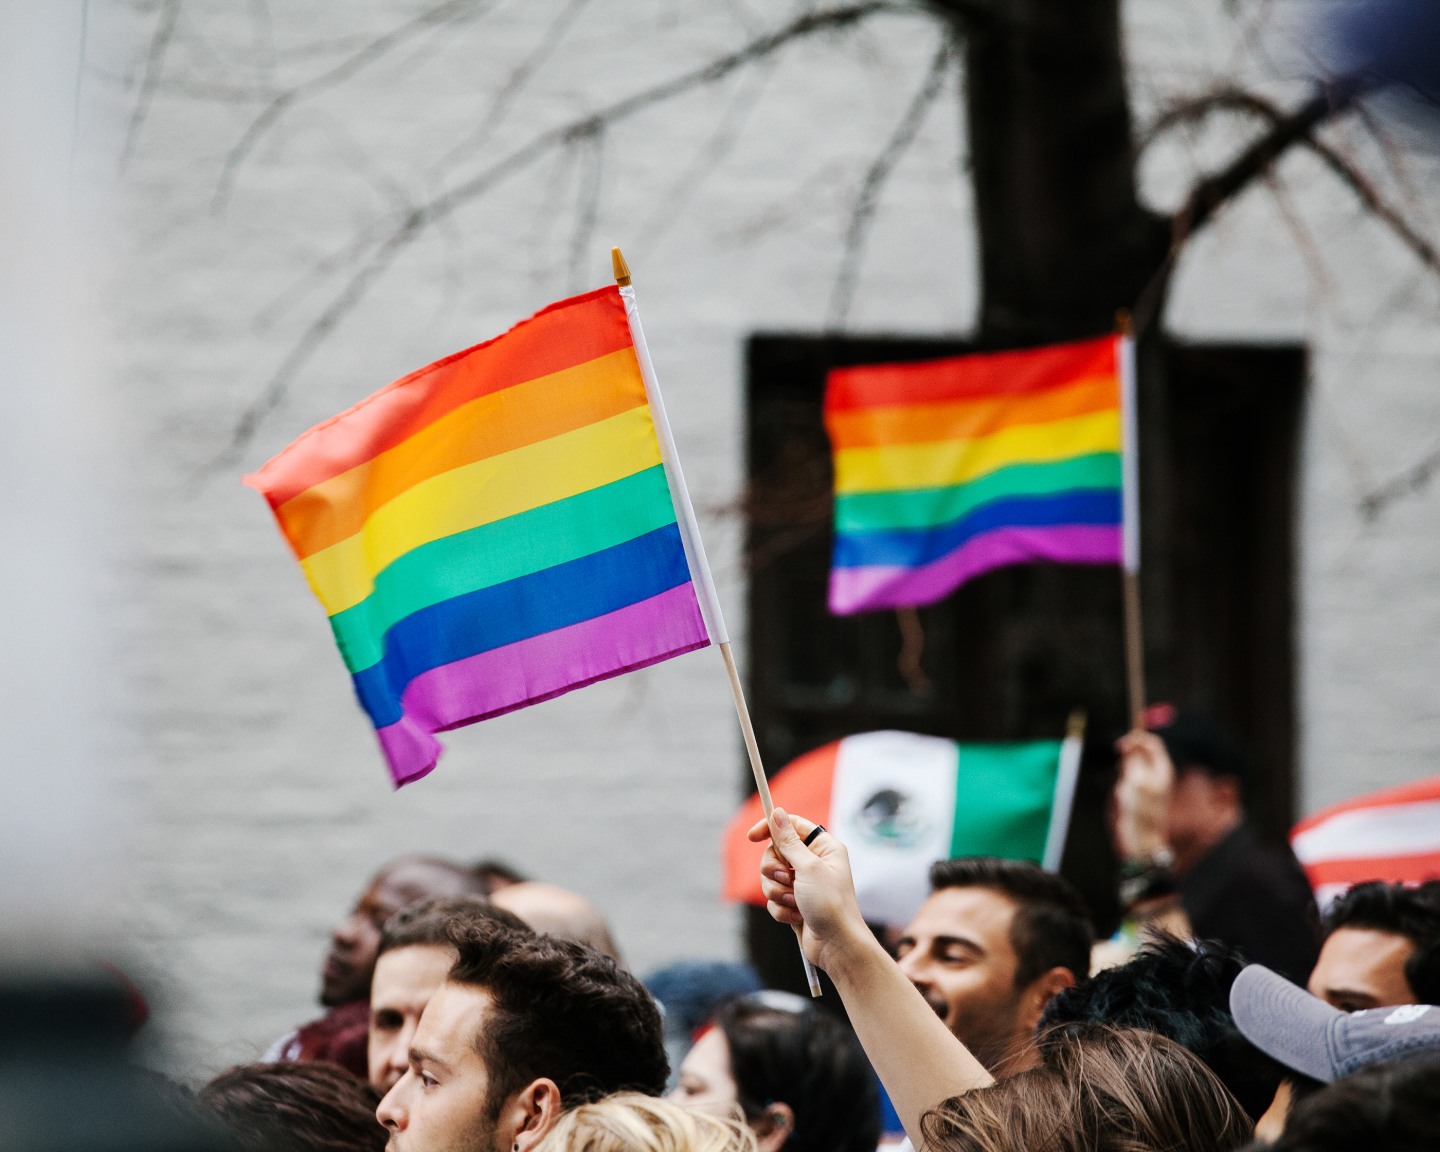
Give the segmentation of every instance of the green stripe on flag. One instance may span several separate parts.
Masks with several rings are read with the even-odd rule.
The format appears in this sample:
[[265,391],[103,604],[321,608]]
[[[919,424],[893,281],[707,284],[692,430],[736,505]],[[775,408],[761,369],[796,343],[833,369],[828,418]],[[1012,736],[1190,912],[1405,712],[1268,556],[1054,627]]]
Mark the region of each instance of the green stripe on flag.
[[486,588],[608,549],[675,522],[675,513],[663,467],[658,464],[619,480],[473,529],[427,543],[398,558],[376,576],[374,590],[364,600],[329,619],[348,670],[355,674],[383,658],[385,632],[403,618],[450,598]]
[[1008,465],[962,485],[937,488],[843,494],[835,498],[835,526],[838,533],[931,528],[949,524],[981,506],[1003,498],[1049,495],[1074,489],[1120,488],[1121,482],[1121,459],[1118,453],[1098,453],[1048,463]]
[[955,813],[950,856],[985,855],[1041,862],[1047,837],[1062,744],[1059,740],[1021,743],[960,744]]

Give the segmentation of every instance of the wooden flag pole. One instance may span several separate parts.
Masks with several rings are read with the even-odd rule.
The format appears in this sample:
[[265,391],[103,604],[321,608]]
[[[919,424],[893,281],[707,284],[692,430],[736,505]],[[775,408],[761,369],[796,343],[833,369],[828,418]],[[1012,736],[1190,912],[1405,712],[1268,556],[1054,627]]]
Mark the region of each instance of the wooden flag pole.
[[[640,323],[630,271],[619,248],[612,248],[612,263],[615,280],[619,286],[657,434],[683,544],[707,632],[722,654],[754,780],[768,822],[773,811],[773,802],[734,655],[684,477],[656,377]],[[801,956],[811,996],[823,995],[817,971],[801,950]]]
[[1144,666],[1143,628],[1139,579],[1140,566],[1137,386],[1134,339],[1130,314],[1122,309],[1115,317],[1120,338],[1118,351],[1121,392],[1123,439],[1122,471],[1123,475],[1123,539],[1122,584],[1124,615],[1124,633],[1129,711],[1132,729],[1143,729],[1146,697]]
[[1124,571],[1123,578],[1126,659],[1129,711],[1132,728],[1136,730],[1145,728],[1145,695],[1142,622],[1138,573]]

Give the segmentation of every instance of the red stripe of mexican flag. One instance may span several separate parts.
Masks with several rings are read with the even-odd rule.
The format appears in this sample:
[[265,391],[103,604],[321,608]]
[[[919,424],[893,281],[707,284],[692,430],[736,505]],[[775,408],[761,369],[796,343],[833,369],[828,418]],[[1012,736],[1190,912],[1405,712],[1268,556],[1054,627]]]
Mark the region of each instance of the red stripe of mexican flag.
[[[928,893],[928,868],[933,861],[963,855],[993,855],[1053,864],[1061,846],[1080,740],[1017,743],[967,744],[904,732],[882,731],[850,736],[797,758],[771,778],[776,805],[820,821],[848,846],[862,912],[872,922],[903,924],[911,918]],[[752,797],[733,818],[725,837],[725,899],[763,905],[758,882],[761,846],[749,843],[744,834],[762,815],[758,798]],[[1065,811],[1052,821],[1058,794]],[[1057,831],[1056,843],[1048,843],[1053,822]]]

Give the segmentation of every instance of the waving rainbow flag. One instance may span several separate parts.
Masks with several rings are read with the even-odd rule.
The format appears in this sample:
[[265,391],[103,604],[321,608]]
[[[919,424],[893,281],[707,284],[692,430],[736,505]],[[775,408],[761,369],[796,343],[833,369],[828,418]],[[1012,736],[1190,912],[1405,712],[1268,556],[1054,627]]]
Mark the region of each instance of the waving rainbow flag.
[[621,289],[612,286],[554,304],[505,334],[412,373],[304,434],[245,481],[265,496],[326,613],[361,705],[371,719],[397,786],[432,770],[442,749],[433,734],[494,716],[708,645],[710,639],[697,598]]
[[833,370],[828,376],[824,411],[834,453],[835,529],[829,603],[834,614],[934,603],[968,580],[1001,566],[1039,561],[1131,565],[1138,550],[1134,539],[1133,482],[1126,474],[1127,413],[1134,405],[1122,403],[1122,381],[1128,380],[1128,341],[1111,337],[1025,351],[979,354],[911,364],[873,365]]

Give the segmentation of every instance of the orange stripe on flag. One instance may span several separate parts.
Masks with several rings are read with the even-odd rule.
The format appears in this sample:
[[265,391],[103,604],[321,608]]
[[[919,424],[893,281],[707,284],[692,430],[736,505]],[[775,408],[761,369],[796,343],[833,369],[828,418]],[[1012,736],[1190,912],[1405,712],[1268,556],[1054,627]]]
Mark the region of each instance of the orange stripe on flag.
[[1009,427],[1042,424],[1061,419],[1110,410],[1118,410],[1120,402],[1118,379],[1112,371],[1109,375],[1088,378],[1043,389],[1033,395],[971,399],[948,404],[929,404],[841,410],[829,413],[826,422],[834,450],[970,439],[985,436]]
[[872,365],[832,370],[827,379],[825,406],[827,412],[861,408],[949,403],[966,397],[1014,396],[1081,379],[1118,375],[1117,337],[1109,336],[1098,339],[1026,350],[978,354],[905,364]]
[[[830,807],[836,762],[840,745],[838,741],[801,756],[784,767],[771,781],[772,795],[776,805],[790,812],[821,823],[830,819]],[[750,797],[727,827],[724,837],[724,900],[762,905],[766,902],[760,888],[760,865],[765,845],[750,843],[747,838],[748,829],[764,817],[758,794]]]
[[247,480],[277,509],[302,492],[392,448],[457,407],[480,396],[561,371],[633,345],[618,287],[612,285],[552,305],[500,336],[431,364],[389,385],[336,416],[309,430]]
[[300,560],[358,533],[371,514],[414,486],[437,475],[602,421],[646,404],[646,394],[633,348],[624,348],[586,363],[474,399],[426,426],[388,451],[302,492],[275,511]]
[[1349,885],[1370,880],[1379,880],[1391,883],[1418,883],[1433,879],[1440,879],[1440,852],[1399,856],[1320,860],[1303,866],[1313,888],[1331,884]]

